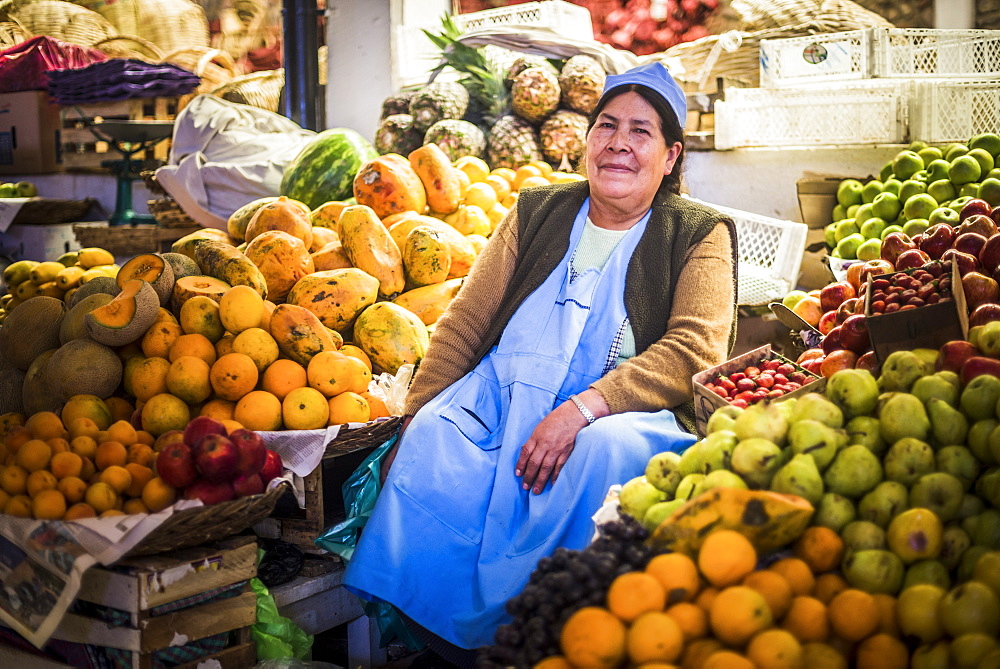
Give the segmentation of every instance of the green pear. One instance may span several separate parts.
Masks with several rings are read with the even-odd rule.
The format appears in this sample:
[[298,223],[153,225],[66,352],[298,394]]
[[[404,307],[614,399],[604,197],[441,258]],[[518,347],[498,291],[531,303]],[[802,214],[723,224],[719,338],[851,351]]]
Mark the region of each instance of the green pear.
[[883,392],[890,391],[908,392],[917,379],[930,373],[934,368],[928,369],[924,361],[915,352],[902,350],[892,352],[883,362],[878,382],[879,387]]
[[1000,631],[1000,600],[995,592],[987,584],[976,581],[969,581],[950,590],[938,604],[938,615],[946,632],[955,638],[971,633],[981,633],[995,637]]
[[704,465],[703,458],[705,451],[704,447],[705,439],[701,439],[690,446],[681,455],[678,464],[678,470],[682,477],[690,474],[699,473],[704,473]]
[[856,519],[856,510],[852,501],[844,496],[835,493],[825,492],[821,498],[811,522],[815,525],[829,528],[836,532],[840,533],[842,529]]
[[846,525],[841,531],[841,535],[847,550],[853,552],[875,549],[883,549],[887,547],[885,530],[877,525],[868,521],[860,520],[855,520]]
[[908,487],[923,475],[933,472],[935,467],[935,459],[934,452],[926,442],[910,437],[898,440],[890,447],[883,460],[887,480],[896,481]]
[[977,559],[973,572],[974,579],[987,584],[996,592],[1000,595],[1000,551],[991,551],[984,554]]
[[951,445],[937,451],[935,457],[937,470],[954,476],[961,482],[964,491],[968,491],[976,480],[980,472],[980,463],[970,449],[964,446]]
[[928,375],[934,373],[936,361],[939,355],[939,350],[931,348],[916,348],[911,351],[920,358],[924,364],[925,373]]
[[910,487],[909,506],[913,508],[919,507],[929,509],[935,513],[943,523],[955,518],[961,506],[964,490],[961,482],[956,477],[944,472],[933,472],[922,476]]
[[1000,463],[1000,424],[990,432],[986,441],[986,447],[985,451],[976,448],[971,440],[969,442],[970,448],[984,466],[994,466]]
[[893,444],[904,437],[910,437],[926,441],[930,428],[930,422],[923,404],[919,399],[909,393],[899,392],[886,400],[879,411],[880,429],[882,438],[888,443]]
[[678,485],[675,494],[675,498],[686,501],[690,499],[694,496],[694,491],[697,485],[705,478],[705,474],[695,473],[685,476]]
[[963,634],[953,639],[949,648],[951,658],[955,666],[961,669],[985,667],[991,666],[996,667],[1000,665],[996,663],[990,664],[983,664],[983,660],[988,656],[996,657],[1000,648],[1000,644],[993,635],[977,632]]
[[968,432],[968,421],[964,414],[942,399],[936,398],[930,398],[926,404],[926,412],[931,424],[931,432],[939,445],[965,444]]
[[862,415],[869,415],[873,413],[878,399],[879,391],[877,382],[868,370],[847,369],[836,372],[828,379],[825,394],[830,399],[841,409],[847,419]]
[[959,405],[963,413],[972,421],[982,420],[996,417],[996,409],[997,403],[1000,398],[1000,378],[987,374],[983,374],[972,379],[965,387],[961,394]]
[[883,528],[887,527],[892,518],[908,508],[908,489],[899,482],[888,480],[880,483],[863,497],[858,504],[858,519],[869,521]]
[[959,374],[953,371],[947,370],[942,370],[935,372],[934,376],[940,377],[946,380],[954,386],[956,393],[960,393],[962,387],[962,383]]
[[[937,606],[947,593],[947,589],[927,583],[919,583],[908,587],[904,587],[897,600],[896,611],[899,630],[904,637],[926,644],[932,644],[943,638],[945,633],[937,614]],[[926,666],[940,666],[944,669],[949,669],[947,648],[947,642],[943,642],[945,651],[943,658],[944,664],[934,664]],[[929,654],[922,659],[925,663],[931,659]]]
[[714,411],[707,422],[706,431],[710,434],[717,431],[726,430],[732,431],[736,418],[742,413],[743,409],[732,405],[728,405]]
[[665,494],[656,488],[646,480],[645,476],[638,476],[623,484],[619,496],[619,504],[621,512],[641,521],[649,507],[658,502],[665,501]]
[[945,591],[951,587],[951,579],[947,568],[938,560],[920,560],[910,565],[906,570],[902,586],[902,590],[918,584],[928,584],[941,588]]
[[805,499],[815,506],[820,502],[824,491],[822,478],[814,460],[810,455],[799,454],[795,456],[775,473],[770,483],[770,490],[777,492],[792,495],[797,495]]
[[[910,661],[910,669],[951,669],[950,644],[948,640],[940,640],[932,644],[921,645],[913,651]],[[936,621],[936,607],[933,611],[933,616]]]
[[686,500],[676,499],[668,501],[658,502],[649,507],[643,517],[642,522],[643,526],[651,533],[667,518],[669,518],[675,511],[686,503]]
[[984,546],[992,550],[996,550],[1000,549],[1000,510],[987,508],[976,517],[976,521],[974,529],[970,534],[970,538],[974,545]]
[[647,463],[645,471],[646,479],[655,487],[668,495],[673,495],[682,477],[679,468],[681,456],[673,451],[664,451],[653,456]]
[[738,441],[734,432],[728,431],[719,431],[709,435],[704,439],[702,448],[703,472],[707,474],[713,471],[730,469],[731,455]]
[[976,517],[985,510],[985,504],[981,498],[974,494],[967,493],[963,495],[961,504],[958,512],[954,520],[963,520],[967,518]]
[[848,436],[848,444],[852,445],[859,444],[864,446],[878,456],[882,456],[888,448],[888,444],[881,437],[879,420],[871,416],[856,416],[850,420],[844,428]]
[[967,533],[958,525],[950,524],[946,526],[942,535],[942,548],[938,559],[949,570],[954,570],[959,566],[963,553],[971,546],[971,540]]
[[736,419],[733,431],[741,441],[754,438],[759,438],[769,440],[780,447],[784,445],[788,427],[787,421],[779,408],[772,402],[766,400],[752,405],[744,410]]
[[885,550],[862,550],[853,553],[845,559],[842,567],[843,575],[849,584],[872,594],[886,594],[895,595],[901,587],[905,572],[905,568],[901,559],[891,551]]
[[781,412],[787,422],[791,423],[791,417],[797,402],[797,397],[789,397],[785,396],[781,401],[775,403]]
[[695,487],[693,496],[696,497],[709,490],[715,488],[724,488],[747,489],[747,485],[740,476],[731,471],[719,469],[708,473]]
[[838,452],[834,459],[824,473],[823,478],[825,485],[830,491],[855,499],[859,498],[872,489],[883,479],[883,473],[882,464],[876,456],[864,446],[858,445],[849,446]]
[[996,463],[990,448],[991,442],[1000,443],[1000,433],[993,435],[1000,422],[993,418],[989,418],[972,423],[969,430],[966,443],[972,452],[981,463],[988,466]]
[[963,554],[958,568],[956,571],[956,582],[962,583],[971,580],[973,576],[976,564],[982,556],[991,552],[991,549],[987,547],[973,544]]
[[733,471],[740,475],[749,486],[756,489],[766,489],[773,475],[782,464],[782,451],[774,442],[760,438],[752,438],[740,441],[734,449],[731,462]]
[[843,413],[838,406],[819,393],[808,393],[798,398],[793,410],[790,422],[794,423],[803,420],[814,420],[833,428],[843,427],[844,419]]
[[809,419],[804,419],[791,424],[788,433],[788,442],[792,452],[796,454],[810,454],[819,470],[824,470],[832,461],[840,447],[845,444],[847,435],[842,430],[836,430],[821,422]]
[[921,377],[914,382],[910,392],[919,399],[926,405],[929,399],[936,398],[943,400],[953,407],[958,407],[959,392],[955,385],[938,373]]
[[978,334],[976,338],[976,345],[986,356],[993,357],[1000,356],[1000,322],[994,321],[990,321],[982,326],[982,330]]
[[983,473],[978,479],[975,484],[975,493],[995,507],[1000,507],[1000,468],[993,468]]

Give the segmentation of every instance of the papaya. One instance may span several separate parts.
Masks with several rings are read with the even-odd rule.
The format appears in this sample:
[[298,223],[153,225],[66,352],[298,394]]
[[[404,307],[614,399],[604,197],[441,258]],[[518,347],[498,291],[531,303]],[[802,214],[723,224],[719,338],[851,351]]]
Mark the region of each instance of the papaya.
[[64,290],[69,290],[80,285],[82,277],[86,270],[80,266],[68,266],[57,273],[55,280],[58,286]]
[[4,283],[8,286],[15,286],[30,279],[30,270],[40,263],[38,261],[28,260],[21,260],[12,263],[3,270],[3,277]]
[[429,337],[427,328],[416,315],[404,308],[391,302],[378,302],[364,309],[356,320],[353,331],[354,343],[364,351],[375,365],[383,371],[394,375],[402,364],[417,364],[425,355],[429,342]]
[[352,203],[342,201],[329,201],[319,206],[310,213],[310,221],[314,227],[321,227],[329,229],[335,232],[339,232],[339,217],[343,210]]
[[123,346],[140,338],[156,320],[160,306],[159,296],[149,283],[137,278],[124,282],[119,293],[110,302],[87,313],[84,318],[88,333],[93,340],[107,346]]
[[351,262],[346,253],[341,242],[338,240],[329,243],[311,255],[314,265],[315,271],[324,271],[352,267]]
[[277,200],[277,196],[268,196],[254,200],[240,207],[232,213],[227,221],[227,231],[229,236],[238,239],[244,239],[248,224],[254,213],[261,207]]
[[446,214],[457,210],[462,198],[462,185],[456,170],[443,150],[436,143],[428,143],[409,153],[408,158],[411,165],[423,184],[426,194],[427,203],[431,211]]
[[178,239],[171,244],[171,253],[178,253],[186,256],[193,260],[196,260],[194,253],[195,247],[205,241],[211,240],[229,243],[231,238],[226,232],[220,230],[209,228],[203,228]]
[[38,285],[36,295],[41,296],[47,296],[62,300],[64,296],[64,290],[60,288],[55,280],[47,282]]
[[225,282],[231,286],[238,285],[248,285],[263,297],[267,297],[267,284],[265,278],[259,269],[248,257],[241,253],[232,245],[222,242],[207,240],[196,246],[194,250],[195,260],[205,274]]
[[287,303],[303,307],[314,313],[325,326],[334,330],[341,330],[347,328],[364,308],[376,302],[379,285],[379,281],[356,267],[311,273],[299,280],[287,295]]
[[65,269],[65,266],[58,262],[54,261],[41,262],[30,270],[30,277],[33,283],[40,286],[45,283],[55,281],[59,272]]
[[284,196],[280,196],[274,201],[263,205],[254,212],[248,223],[244,237],[246,242],[252,242],[254,238],[265,232],[275,230],[283,231],[301,240],[307,249],[312,243],[312,226],[309,209],[302,203]]
[[403,219],[389,227],[389,234],[398,245],[402,245],[408,234],[416,227],[424,225],[441,233],[449,248],[451,260],[451,266],[447,278],[460,278],[465,276],[469,273],[477,255],[471,242],[453,227],[434,217],[421,215]]
[[406,219],[412,218],[421,215],[415,211],[404,211],[384,217],[382,220],[383,225],[388,229],[390,229],[397,223]]
[[228,283],[212,277],[201,275],[183,277],[175,281],[171,303],[172,312],[179,314],[184,304],[190,299],[199,295],[207,297],[218,303],[221,299],[222,295],[232,287]]
[[317,354],[323,351],[334,351],[339,349],[343,341],[336,332],[330,330],[323,325],[315,314],[301,306],[286,304],[281,304],[276,307],[270,318],[269,332],[284,355],[304,366]]
[[276,301],[282,301],[294,285],[305,276],[315,271],[313,260],[302,240],[286,232],[278,230],[271,230],[258,235],[248,244],[245,255],[258,269],[265,281],[269,298]]
[[440,283],[424,286],[406,291],[396,298],[393,303],[406,309],[414,314],[426,325],[430,326],[437,321],[457,294],[463,282],[462,278],[455,278]]
[[412,288],[440,283],[447,279],[451,264],[450,250],[441,232],[425,226],[418,226],[409,233],[400,249],[402,257],[407,287]]
[[133,279],[138,279],[146,281],[151,284],[159,297],[161,306],[167,304],[172,294],[174,281],[173,269],[169,262],[158,255],[150,253],[137,255],[126,262],[118,272],[116,277],[116,281],[119,287],[123,286],[124,282]]
[[371,207],[380,219],[392,214],[409,210],[423,212],[427,204],[427,195],[422,182],[407,160],[402,155],[390,153],[378,157],[364,164],[358,172],[353,181],[353,191],[357,203]]
[[78,264],[86,269],[96,266],[110,264],[114,263],[114,257],[112,253],[102,248],[96,247],[87,247],[79,250],[77,257]]
[[312,231],[312,242],[308,249],[310,253],[314,253],[329,243],[335,241],[339,241],[339,234],[331,229],[317,226],[313,226]]
[[392,299],[405,288],[405,278],[400,249],[370,207],[363,205],[355,205],[345,209],[340,218],[340,228],[341,242],[352,265],[374,277],[379,281],[379,295],[387,299]]

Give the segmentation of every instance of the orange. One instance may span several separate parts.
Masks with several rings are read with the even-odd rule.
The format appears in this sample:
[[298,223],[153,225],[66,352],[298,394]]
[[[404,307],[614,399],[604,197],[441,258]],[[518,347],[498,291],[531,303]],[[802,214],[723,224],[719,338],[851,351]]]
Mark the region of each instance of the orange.
[[190,420],[191,411],[187,404],[180,399],[168,393],[162,393],[153,397],[143,406],[141,414],[142,428],[156,437],[170,430],[183,430]]
[[718,588],[710,587],[704,587],[695,599],[695,603],[707,613],[710,611],[712,603],[719,592]]
[[52,489],[47,489],[40,492],[32,498],[32,509],[33,515],[36,519],[57,520],[62,519],[67,509],[66,500],[62,494],[58,490]]
[[520,190],[525,180],[533,177],[544,178],[542,171],[535,166],[526,164],[521,166],[515,170],[515,174],[512,183],[513,190]]
[[561,655],[554,655],[545,658],[539,662],[533,665],[533,669],[573,669],[572,665]]
[[34,439],[25,443],[16,453],[16,463],[27,471],[32,472],[38,471],[46,468],[51,460],[52,454],[52,449],[46,442],[38,439]]
[[246,428],[242,424],[235,420],[221,419],[220,421],[226,429],[228,434],[232,434],[236,430]]
[[15,465],[6,465],[0,472],[0,486],[8,495],[23,495],[26,491],[26,484],[28,475],[27,471],[20,467]]
[[62,479],[68,477],[78,477],[82,471],[83,463],[83,458],[78,454],[71,452],[62,452],[54,455],[51,460],[50,465],[50,469],[57,479]]
[[[235,403],[226,400],[212,399],[205,403],[199,411],[199,416],[205,416],[221,420],[225,419],[232,420],[235,412]],[[269,390],[265,386],[263,390]]]
[[370,409],[369,420],[374,420],[381,417],[389,417],[391,414],[382,399],[366,391],[366,392],[358,394],[368,403]]
[[328,403],[330,411],[329,420],[329,425],[351,423],[364,423],[370,421],[370,410],[364,398],[354,392],[344,392],[331,398]]
[[70,521],[85,518],[93,518],[97,515],[94,509],[88,504],[80,502],[82,503],[76,503],[69,507],[64,515],[63,520]]
[[156,457],[152,447],[146,444],[137,442],[128,447],[127,454],[127,463],[136,463],[143,466],[151,467]]
[[835,595],[849,587],[846,581],[837,573],[830,572],[821,575],[816,578],[816,584],[814,590],[814,594],[815,598],[828,605]]
[[664,612],[656,610],[644,613],[634,620],[626,632],[626,647],[628,656],[632,663],[637,664],[654,662],[671,663],[680,656],[684,645],[684,635],[675,620]]
[[154,396],[168,391],[167,384],[167,377],[171,364],[166,358],[153,357],[144,359],[135,365],[131,375],[131,387],[132,393],[137,399],[145,402]]
[[847,669],[848,665],[844,655],[830,645],[816,642],[803,644],[803,667],[810,669]]
[[69,476],[59,480],[56,487],[63,495],[69,504],[74,504],[83,501],[87,487],[86,482],[80,478],[75,476]]
[[307,375],[309,386],[318,390],[325,396],[329,398],[344,392],[362,393],[366,391],[371,380],[371,372],[364,362],[355,357],[348,356],[336,351],[322,351],[312,358],[307,367]]
[[22,426],[15,426],[10,428],[4,438],[4,445],[6,450],[10,453],[14,453],[25,443],[33,438],[29,428]]
[[495,192],[497,199],[501,201],[510,195],[512,191],[511,184],[509,180],[495,174],[491,174],[485,178],[484,182],[492,188]]
[[540,160],[533,160],[528,163],[528,165],[535,167],[540,170],[542,176],[548,177],[552,174],[553,170],[552,166],[548,162],[538,159]]
[[901,636],[896,617],[896,609],[897,605],[896,598],[891,595],[880,593],[873,595],[879,612],[879,624],[877,632],[882,634],[886,634],[896,637]]
[[179,324],[166,322],[157,322],[150,327],[142,338],[140,345],[144,356],[148,358],[152,357],[167,358],[171,346],[183,333]]
[[83,465],[80,477],[82,479],[87,480],[95,474],[97,470],[94,464],[93,459],[87,457],[83,457]]
[[129,421],[137,407],[133,406],[128,400],[118,397],[109,397],[104,400],[105,404],[110,408],[112,423],[120,420]]
[[47,470],[40,470],[28,474],[26,481],[26,491],[29,497],[33,497],[43,490],[53,490],[57,488],[58,481],[52,473]]
[[646,566],[645,571],[656,578],[665,592],[668,605],[683,601],[692,601],[698,593],[700,582],[697,566],[691,558],[679,552],[661,554],[652,558]]
[[754,571],[747,575],[743,580],[742,584],[755,590],[761,594],[767,602],[775,620],[780,620],[789,609],[793,596],[791,588],[787,581],[778,573],[769,571]]
[[681,667],[684,669],[701,669],[707,660],[713,653],[724,649],[723,645],[716,639],[710,637],[708,638],[699,639],[687,644],[681,658]]
[[99,397],[95,395],[80,394],[72,396],[62,408],[60,414],[62,421],[72,435],[72,425],[80,418],[89,418],[101,429],[105,429],[112,423],[111,411],[107,404]]
[[709,615],[710,624],[715,636],[725,643],[732,646],[741,646],[758,632],[771,626],[773,617],[765,599],[756,590],[743,586],[732,586],[720,591],[712,603]]
[[745,657],[731,650],[721,650],[710,655],[703,665],[704,669],[756,669],[754,664]]
[[907,669],[910,665],[909,651],[904,643],[898,639],[886,634],[877,634],[864,640],[858,645],[855,660],[855,666],[859,669]]
[[53,412],[45,411],[36,413],[29,417],[25,423],[25,427],[29,430],[33,438],[43,440],[56,437],[65,437],[67,433],[60,417]]
[[130,472],[123,466],[112,465],[100,472],[99,480],[107,484],[119,495],[125,492],[132,485],[132,480]]
[[329,403],[322,393],[312,387],[303,387],[291,391],[284,399],[281,404],[282,410],[282,421],[286,429],[295,430],[308,430],[326,428],[329,417]]
[[121,420],[114,423],[108,428],[106,437],[107,441],[112,441],[117,442],[126,447],[130,446],[136,442],[137,435],[134,426],[128,421]]
[[796,596],[809,596],[814,592],[815,584],[815,577],[808,566],[803,560],[796,558],[784,558],[770,565],[769,569],[782,575],[787,580]]
[[686,642],[703,637],[708,633],[708,620],[707,613],[697,605],[690,602],[682,602],[672,605],[666,610],[666,614],[673,618],[680,628]]
[[793,547],[795,556],[804,561],[815,574],[831,571],[838,568],[844,553],[845,545],[843,539],[834,531],[828,527],[814,526],[806,529],[795,543]]
[[217,360],[218,356],[215,346],[204,334],[191,333],[182,335],[175,340],[170,348],[168,358],[171,363],[182,357],[189,356],[200,358],[210,366]]
[[53,455],[60,453],[71,451],[69,442],[63,438],[53,438],[45,441],[50,447]]
[[345,355],[359,359],[364,363],[371,372],[372,369],[372,364],[368,355],[360,348],[351,344],[344,344],[338,351],[344,355]]
[[560,645],[566,659],[574,666],[599,668],[604,667],[616,667],[626,658],[626,629],[624,624],[614,615],[605,609],[597,607],[584,607],[573,613],[567,620],[560,633]]
[[203,360],[192,356],[183,356],[178,358],[172,363],[167,375],[167,385],[169,392],[189,404],[201,402],[209,398],[212,393],[212,387],[210,381],[210,365]]
[[102,513],[110,509],[114,509],[118,501],[118,495],[111,486],[104,482],[98,481],[89,486],[85,494],[85,501],[98,513]]
[[797,639],[787,631],[779,629],[769,629],[761,632],[752,638],[746,649],[746,657],[757,667],[772,669],[798,669],[803,666],[801,645]]
[[829,635],[829,627],[827,607],[816,598],[805,596],[798,596],[793,598],[789,609],[781,623],[782,628],[793,634],[801,643],[824,642]]
[[7,492],[0,489],[0,511],[1,513],[3,508],[11,497]]
[[233,418],[247,429],[258,431],[270,431],[282,429],[282,402],[275,396],[263,390],[255,390],[244,395],[236,404]]
[[257,383],[259,374],[255,363],[250,357],[244,354],[234,352],[222,356],[211,366],[210,377],[211,384],[218,398],[236,401],[253,390]]
[[101,513],[100,517],[104,518],[105,517],[122,516],[126,515],[124,511],[116,508],[112,508],[114,509],[109,509]]
[[720,588],[738,583],[755,568],[757,561],[756,551],[751,543],[744,535],[732,530],[717,530],[706,536],[698,555],[698,566],[705,578],[713,585]]
[[252,327],[237,334],[233,342],[233,352],[245,354],[253,360],[257,367],[259,373],[263,372],[268,366],[278,359],[280,353],[278,345],[270,333],[259,327]]
[[155,437],[150,433],[143,430],[137,430],[136,435],[136,443],[141,444],[147,445],[152,447],[155,442]]
[[616,577],[611,584],[607,593],[607,605],[609,610],[625,622],[630,623],[644,613],[651,611],[662,611],[666,600],[666,595],[658,580],[648,573],[635,571],[622,574]]
[[215,344],[217,359],[223,357],[223,356],[233,352],[232,347],[236,336],[228,332],[218,340]]
[[93,438],[102,428],[97,425],[92,419],[85,417],[81,417],[73,420],[69,425],[68,430],[71,441],[76,438],[81,436],[85,436]]
[[73,438],[70,444],[70,451],[82,457],[87,457],[92,458],[96,457],[98,444],[93,437],[81,435]]
[[519,190],[524,190],[530,188],[541,186],[546,186],[550,184],[549,180],[544,177],[527,177],[519,184]]
[[850,642],[860,641],[875,633],[879,627],[880,619],[879,607],[873,596],[859,589],[849,588],[839,593],[833,598],[828,606],[828,614],[832,631],[839,637]]
[[122,510],[126,515],[130,515],[144,513],[149,513],[149,509],[145,505],[140,498],[133,498],[124,502]]
[[137,498],[141,497],[142,491],[145,486],[155,475],[151,466],[130,462],[124,466],[130,476],[130,484],[124,491],[126,495],[133,498]]
[[127,448],[122,444],[115,441],[106,441],[99,445],[96,452],[95,463],[98,470],[103,470],[110,466],[124,466],[127,462]]
[[295,361],[287,359],[278,359],[269,365],[264,371],[261,385],[262,389],[271,393],[282,400],[294,389],[304,387],[308,385],[306,369]]
[[3,512],[8,515],[24,518],[31,518],[33,514],[32,501],[27,495],[13,495],[4,506]]
[[153,477],[143,488],[141,498],[143,502],[150,511],[154,513],[158,512],[172,505],[176,499],[176,490],[170,486],[159,477]]

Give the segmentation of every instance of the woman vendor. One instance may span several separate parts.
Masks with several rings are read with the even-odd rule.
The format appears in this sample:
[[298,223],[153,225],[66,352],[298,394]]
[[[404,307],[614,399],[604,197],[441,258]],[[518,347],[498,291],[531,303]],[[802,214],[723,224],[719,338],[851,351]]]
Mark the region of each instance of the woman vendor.
[[611,486],[641,474],[650,456],[665,450],[683,451],[695,441],[691,428],[692,374],[725,361],[735,334],[735,233],[732,222],[713,210],[678,196],[686,106],[684,94],[661,64],[653,63],[608,78],[587,132],[586,181],[524,189],[515,207],[497,228],[461,290],[439,322],[406,401],[404,430],[383,490],[346,572],[345,583],[362,597],[389,601],[428,638],[468,650],[491,644],[496,627],[510,620],[503,604],[522,589],[539,559],[562,547],[581,549],[594,533],[592,517]]

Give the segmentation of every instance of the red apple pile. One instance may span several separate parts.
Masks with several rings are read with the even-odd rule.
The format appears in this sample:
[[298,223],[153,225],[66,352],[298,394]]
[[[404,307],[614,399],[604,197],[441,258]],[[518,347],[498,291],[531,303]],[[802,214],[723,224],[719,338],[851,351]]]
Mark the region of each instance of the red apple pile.
[[199,416],[192,420],[182,432],[178,430],[168,436],[167,445],[160,450],[156,462],[156,472],[168,485],[180,490],[187,499],[200,499],[206,506],[238,498],[263,493],[268,482],[282,473],[282,465],[278,454],[266,448],[261,437],[254,431],[238,429],[229,434],[221,422],[205,416]]
[[606,12],[604,8],[615,3],[594,4],[591,9],[595,38],[618,48],[628,50],[638,55],[657,53],[677,44],[705,37],[710,34],[704,25],[705,20],[719,5],[719,0],[670,0],[652,7],[649,0],[628,0]]
[[872,316],[908,310],[952,299],[951,286],[951,276],[945,272],[945,265],[939,262],[929,262],[926,266],[907,272],[900,271],[888,276],[873,279],[871,285],[870,310]]
[[706,383],[705,388],[737,407],[743,408],[765,399],[776,399],[812,381],[816,378],[788,362],[780,359],[769,359],[728,375],[719,375],[715,381]]

